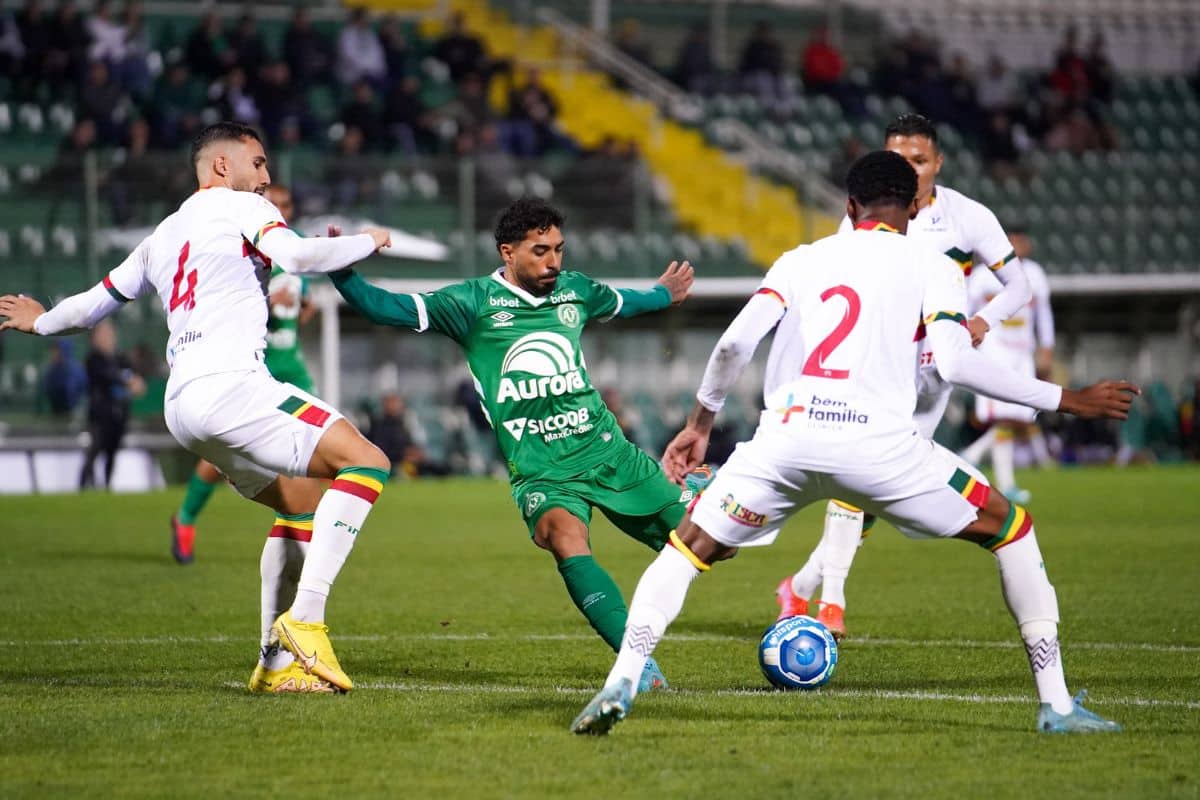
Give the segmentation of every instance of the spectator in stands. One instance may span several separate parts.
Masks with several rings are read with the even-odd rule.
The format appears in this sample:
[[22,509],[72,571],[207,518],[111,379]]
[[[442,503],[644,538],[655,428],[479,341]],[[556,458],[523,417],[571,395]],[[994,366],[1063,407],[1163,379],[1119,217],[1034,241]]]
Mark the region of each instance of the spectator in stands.
[[258,125],[261,119],[261,113],[254,98],[248,90],[246,74],[240,66],[235,65],[228,70],[223,77],[209,86],[208,95],[209,102],[216,107],[221,119],[236,121],[251,125]]
[[236,63],[243,71],[252,90],[257,90],[260,71],[267,58],[266,48],[258,29],[256,21],[252,14],[246,13],[239,17],[236,25],[226,37]]
[[385,394],[379,413],[371,416],[366,437],[382,450],[392,462],[392,474],[411,478],[424,475],[446,475],[449,471],[445,466],[431,462],[425,449],[425,433],[416,417],[409,412],[404,398],[396,392]]
[[145,26],[140,4],[132,1],[126,8],[123,24],[125,32],[125,58],[117,67],[117,74],[122,85],[134,96],[143,100],[149,97],[152,92],[154,77],[151,71],[150,59],[154,49]]
[[14,80],[15,96],[19,99],[32,97],[38,85],[45,77],[47,61],[51,47],[52,22],[46,17],[41,0],[27,0],[23,7],[12,18],[17,31],[17,39],[20,45],[21,59],[12,65],[12,75]]
[[88,414],[90,441],[79,477],[79,486],[81,490],[94,485],[93,468],[98,454],[104,452],[106,464],[104,487],[110,489],[115,465],[115,457],[128,426],[131,398],[145,392],[145,382],[131,370],[129,360],[117,352],[116,332],[111,321],[103,320],[94,327],[91,337],[91,350],[86,360],[89,405]]
[[263,130],[272,144],[280,140],[285,126],[293,124],[302,132],[312,132],[316,126],[308,111],[308,106],[297,85],[292,81],[287,63],[281,60],[276,60],[265,65],[261,70],[258,90],[255,95]]
[[[587,210],[586,215],[591,226],[625,231],[633,227],[636,204],[635,200],[638,160],[636,151],[613,136],[606,136],[597,148],[582,155],[556,183],[556,191],[562,195],[564,203]],[[602,195],[597,195],[598,187],[603,187]]]
[[711,94],[715,89],[715,77],[716,71],[712,56],[712,50],[707,26],[702,23],[693,23],[680,49],[676,62],[674,80],[686,90],[705,95]]
[[1016,77],[1008,68],[1003,60],[998,55],[992,55],[989,59],[983,75],[979,79],[977,89],[977,99],[982,112],[1000,112],[1009,113],[1019,105],[1019,86]]
[[154,137],[157,145],[166,148],[173,148],[191,140],[201,127],[200,112],[205,103],[206,95],[203,87],[193,79],[186,63],[181,60],[168,66],[164,78],[156,83],[150,106],[150,114],[154,122]]
[[113,69],[123,63],[126,55],[126,28],[116,17],[114,3],[109,0],[102,0],[95,5],[91,14],[84,23],[89,39],[87,56],[90,61],[103,61]]
[[625,19],[619,25],[613,42],[617,49],[637,62],[654,69],[650,45],[643,36],[640,24],[634,19]]
[[386,56],[382,45],[368,18],[366,9],[360,7],[353,10],[349,21],[339,34],[337,46],[337,76],[344,86],[352,86],[361,80],[368,80],[376,87],[382,90],[386,85],[387,77],[387,67]]
[[308,88],[327,74],[332,63],[332,50],[330,42],[326,36],[313,27],[310,13],[307,7],[301,4],[296,7],[283,39],[283,54],[293,79],[301,90]]
[[428,128],[426,116],[426,108],[420,96],[420,82],[415,76],[407,76],[393,86],[384,109],[384,122],[389,149],[394,149],[410,156],[416,155],[419,149],[431,140],[432,135]]
[[355,126],[347,126],[336,150],[336,156],[326,161],[324,184],[332,193],[332,207],[343,209],[371,202],[377,197],[379,184],[377,164],[363,158],[365,144],[363,132]]
[[460,12],[455,12],[451,17],[449,27],[446,34],[436,41],[431,51],[433,57],[447,66],[451,79],[458,83],[473,74],[487,78],[490,69],[482,43],[478,38],[467,31],[464,15]]
[[151,135],[150,125],[144,119],[136,119],[129,125],[128,136],[120,161],[109,174],[101,190],[101,195],[110,210],[114,224],[127,225],[134,221],[136,204],[170,199],[171,195],[165,191],[171,184],[170,175],[171,170],[164,170],[162,162],[148,157]]
[[87,78],[79,92],[79,104],[77,116],[91,119],[95,122],[99,143],[105,145],[117,145],[124,139],[125,128],[131,109],[131,100],[118,83],[113,79],[108,65],[102,61],[93,61],[88,65]]
[[435,109],[433,113],[434,119],[447,126],[451,137],[464,133],[472,133],[482,126],[494,122],[494,115],[487,97],[484,81],[478,73],[471,73],[464,77],[456,97]]
[[987,165],[993,178],[999,180],[1018,175],[1020,153],[1013,124],[1008,114],[1002,111],[993,111],[988,116],[980,140],[980,153],[983,160]]
[[1112,100],[1114,88],[1114,69],[1106,51],[1106,43],[1102,33],[1098,30],[1092,37],[1085,63],[1085,69],[1090,90],[1091,99],[1107,106]]
[[844,140],[839,151],[831,161],[830,168],[828,175],[830,181],[837,186],[844,188],[846,174],[853,163],[868,152],[868,148],[857,136],[851,135]]
[[410,63],[412,56],[408,41],[401,27],[399,19],[394,15],[388,15],[381,21],[378,32],[385,56],[389,86],[395,86],[413,71],[413,67]]
[[75,3],[70,0],[65,0],[60,6],[50,27],[50,47],[46,59],[46,77],[52,90],[57,94],[63,93],[65,85],[74,85],[83,73],[89,38]]
[[828,27],[819,24],[812,32],[801,57],[801,74],[806,91],[817,94],[827,94],[836,97],[842,83],[845,64],[842,54],[829,40]]
[[354,84],[352,98],[341,110],[340,119],[348,127],[356,127],[363,133],[363,151],[381,150],[385,143],[385,132],[382,114],[376,101],[376,95],[371,83],[364,79]]
[[214,81],[224,74],[235,61],[235,53],[231,48],[222,30],[219,16],[215,10],[210,10],[202,19],[200,25],[189,35],[185,47],[185,60],[192,74],[203,80]]
[[542,82],[539,69],[531,67],[526,70],[524,83],[510,91],[508,119],[505,124],[505,148],[518,157],[538,157],[555,148],[573,151],[575,144],[558,132],[556,125],[557,104]]
[[15,16],[12,12],[0,8],[0,74],[10,79],[16,78],[25,61],[25,50]]
[[975,80],[965,55],[961,51],[953,53],[944,78],[951,103],[952,113],[946,118],[947,122],[972,135],[976,135],[981,131],[979,107]]
[[60,339],[53,342],[50,352],[50,360],[43,374],[42,383],[44,397],[52,415],[56,417],[68,417],[86,392],[88,385],[87,373],[83,366],[74,356],[74,342],[69,339]]
[[757,95],[764,106],[784,113],[791,107],[791,98],[784,76],[782,48],[769,23],[764,20],[756,24],[742,51],[738,71],[744,89]]

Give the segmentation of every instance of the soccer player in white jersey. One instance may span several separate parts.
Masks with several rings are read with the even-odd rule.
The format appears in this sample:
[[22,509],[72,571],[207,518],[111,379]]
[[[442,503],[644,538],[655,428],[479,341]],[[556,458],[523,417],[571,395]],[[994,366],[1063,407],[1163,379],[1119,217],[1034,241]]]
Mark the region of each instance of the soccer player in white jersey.
[[985,479],[964,461],[921,434],[912,416],[918,393],[912,372],[921,347],[912,333],[921,322],[943,377],[976,391],[1037,407],[1090,416],[1125,418],[1136,386],[1110,381],[1075,392],[996,365],[974,352],[967,329],[963,274],[949,259],[902,235],[915,206],[917,177],[902,156],[879,150],[856,161],[847,175],[848,212],[856,228],[783,254],[720,339],[710,358],[688,424],[667,447],[663,467],[674,480],[703,459],[715,415],[762,338],[775,329],[764,382],[764,408],[754,438],[739,445],[639,582],[632,601],[621,649],[603,687],[571,725],[576,733],[605,733],[630,711],[643,665],[682,607],[690,582],[715,562],[733,556],[741,546],[770,544],[793,512],[825,497],[842,497],[877,514],[911,537],[955,537],[980,544],[996,555],[1003,593],[1028,652],[1040,701],[1036,728],[1048,732],[1115,731],[1119,726],[1090,712],[1067,691],[1057,636],[1058,608],[1028,512],[990,489]]
[[[1025,306],[1031,300],[1031,288],[1009,241],[995,215],[982,204],[935,182],[944,160],[933,123],[919,114],[905,114],[895,119],[885,130],[885,149],[903,155],[918,175],[917,203],[919,211],[908,227],[908,237],[949,256],[968,277],[976,263],[983,265],[1003,286],[996,296],[966,323],[976,346],[987,333]],[[845,583],[856,552],[875,520],[860,509],[838,498],[828,501],[822,539],[800,571],[782,580],[775,589],[780,619],[810,612],[810,598],[820,584],[821,598],[815,615],[839,638],[844,635]],[[918,394],[915,416],[920,434],[931,439],[946,409],[952,388],[938,372],[929,347],[921,348]],[[851,230],[849,217],[842,222],[841,231]]]
[[[324,624],[327,595],[389,473],[389,459],[335,410],[296,386],[273,380],[263,359],[268,313],[265,288],[274,263],[293,273],[323,273],[343,268],[390,244],[388,232],[376,229],[340,238],[301,238],[287,227],[276,207],[261,196],[270,183],[266,154],[256,131],[244,125],[222,121],[203,130],[192,143],[191,158],[199,188],[93,289],[67,298],[48,311],[34,299],[20,295],[0,296],[0,328],[41,335],[63,334],[92,326],[132,299],[153,291],[161,298],[169,329],[165,417],[169,430],[182,446],[218,467],[240,494],[275,509],[277,517],[263,555],[263,650],[250,688],[261,691],[347,691],[353,685],[336,660]],[[288,540],[309,541],[290,609],[274,607],[281,577],[276,549]],[[268,647],[276,638],[284,651]]]
[[[1049,283],[1042,266],[1028,257],[1033,247],[1024,231],[1009,230],[1009,237],[1033,289],[1033,300],[989,334],[980,346],[981,352],[1018,370],[1041,377],[1048,375],[1052,364],[1055,339],[1053,311],[1051,306]],[[1044,466],[1051,460],[1043,434],[1036,422],[1036,410],[977,395],[975,402],[976,417],[992,427],[960,454],[977,466],[990,450],[995,486],[1016,503],[1029,503],[1030,493],[1016,486],[1014,470],[1015,439],[1024,438],[1032,448],[1035,462]],[[968,297],[973,308],[989,303],[1001,288],[989,273],[977,270],[968,281]]]

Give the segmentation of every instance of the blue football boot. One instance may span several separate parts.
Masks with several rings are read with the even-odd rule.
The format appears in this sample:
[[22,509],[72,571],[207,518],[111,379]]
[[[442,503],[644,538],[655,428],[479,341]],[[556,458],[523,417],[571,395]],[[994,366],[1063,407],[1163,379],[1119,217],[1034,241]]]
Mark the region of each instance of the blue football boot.
[[1088,692],[1082,689],[1073,699],[1073,708],[1071,713],[1063,715],[1053,711],[1050,704],[1040,704],[1036,726],[1041,733],[1090,733],[1119,732],[1123,729],[1120,724],[1103,718],[1082,706]]
[[605,735],[618,722],[625,718],[632,706],[632,683],[627,679],[622,679],[616,684],[605,688],[598,692],[571,724],[571,731],[577,734]]

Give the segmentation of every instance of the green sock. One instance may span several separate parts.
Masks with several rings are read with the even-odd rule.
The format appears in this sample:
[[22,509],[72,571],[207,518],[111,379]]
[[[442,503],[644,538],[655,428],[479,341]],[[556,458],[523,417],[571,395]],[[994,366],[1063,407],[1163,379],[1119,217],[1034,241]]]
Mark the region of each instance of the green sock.
[[216,484],[210,484],[201,479],[197,474],[193,473],[189,481],[184,499],[177,516],[181,524],[191,526],[206,504],[216,488]]
[[599,566],[590,554],[566,558],[558,564],[558,569],[573,601],[589,622],[614,652],[619,652],[627,618],[627,609],[619,589],[607,572]]

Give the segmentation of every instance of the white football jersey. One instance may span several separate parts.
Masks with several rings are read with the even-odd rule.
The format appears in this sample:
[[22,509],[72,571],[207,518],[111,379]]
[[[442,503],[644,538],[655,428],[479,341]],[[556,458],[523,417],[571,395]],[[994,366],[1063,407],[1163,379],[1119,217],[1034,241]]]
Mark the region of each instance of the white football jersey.
[[[997,218],[986,206],[952,189],[937,184],[930,203],[920,209],[915,219],[910,221],[906,235],[910,238],[926,243],[955,261],[966,275],[970,275],[975,264],[985,265],[994,271],[1015,258],[1012,246]],[[839,226],[839,232],[849,231],[853,227],[847,216]]]
[[268,314],[265,289],[271,272],[270,262],[255,249],[263,234],[277,227],[287,227],[276,207],[258,194],[217,187],[196,192],[154,230],[121,265],[111,271],[102,283],[117,300],[126,301],[153,290],[160,296],[170,331],[165,355],[171,370],[168,398],[193,378],[217,373],[261,369]]
[[[1049,283],[1044,270],[1036,261],[1025,258],[1021,262],[1032,289],[1033,296],[1030,302],[1011,317],[987,333],[981,350],[1032,356],[1037,347],[1054,347],[1054,324],[1050,301]],[[978,270],[968,278],[968,301],[973,314],[986,305],[1003,288],[999,281],[988,271]]]
[[879,227],[838,234],[784,253],[767,274],[758,292],[775,296],[785,307],[769,353],[764,384],[765,414],[779,413],[807,434],[831,441],[858,441],[914,431],[913,414],[917,392],[914,373],[923,321],[946,318],[965,322],[966,300],[963,272],[947,257],[878,223],[869,223]]

